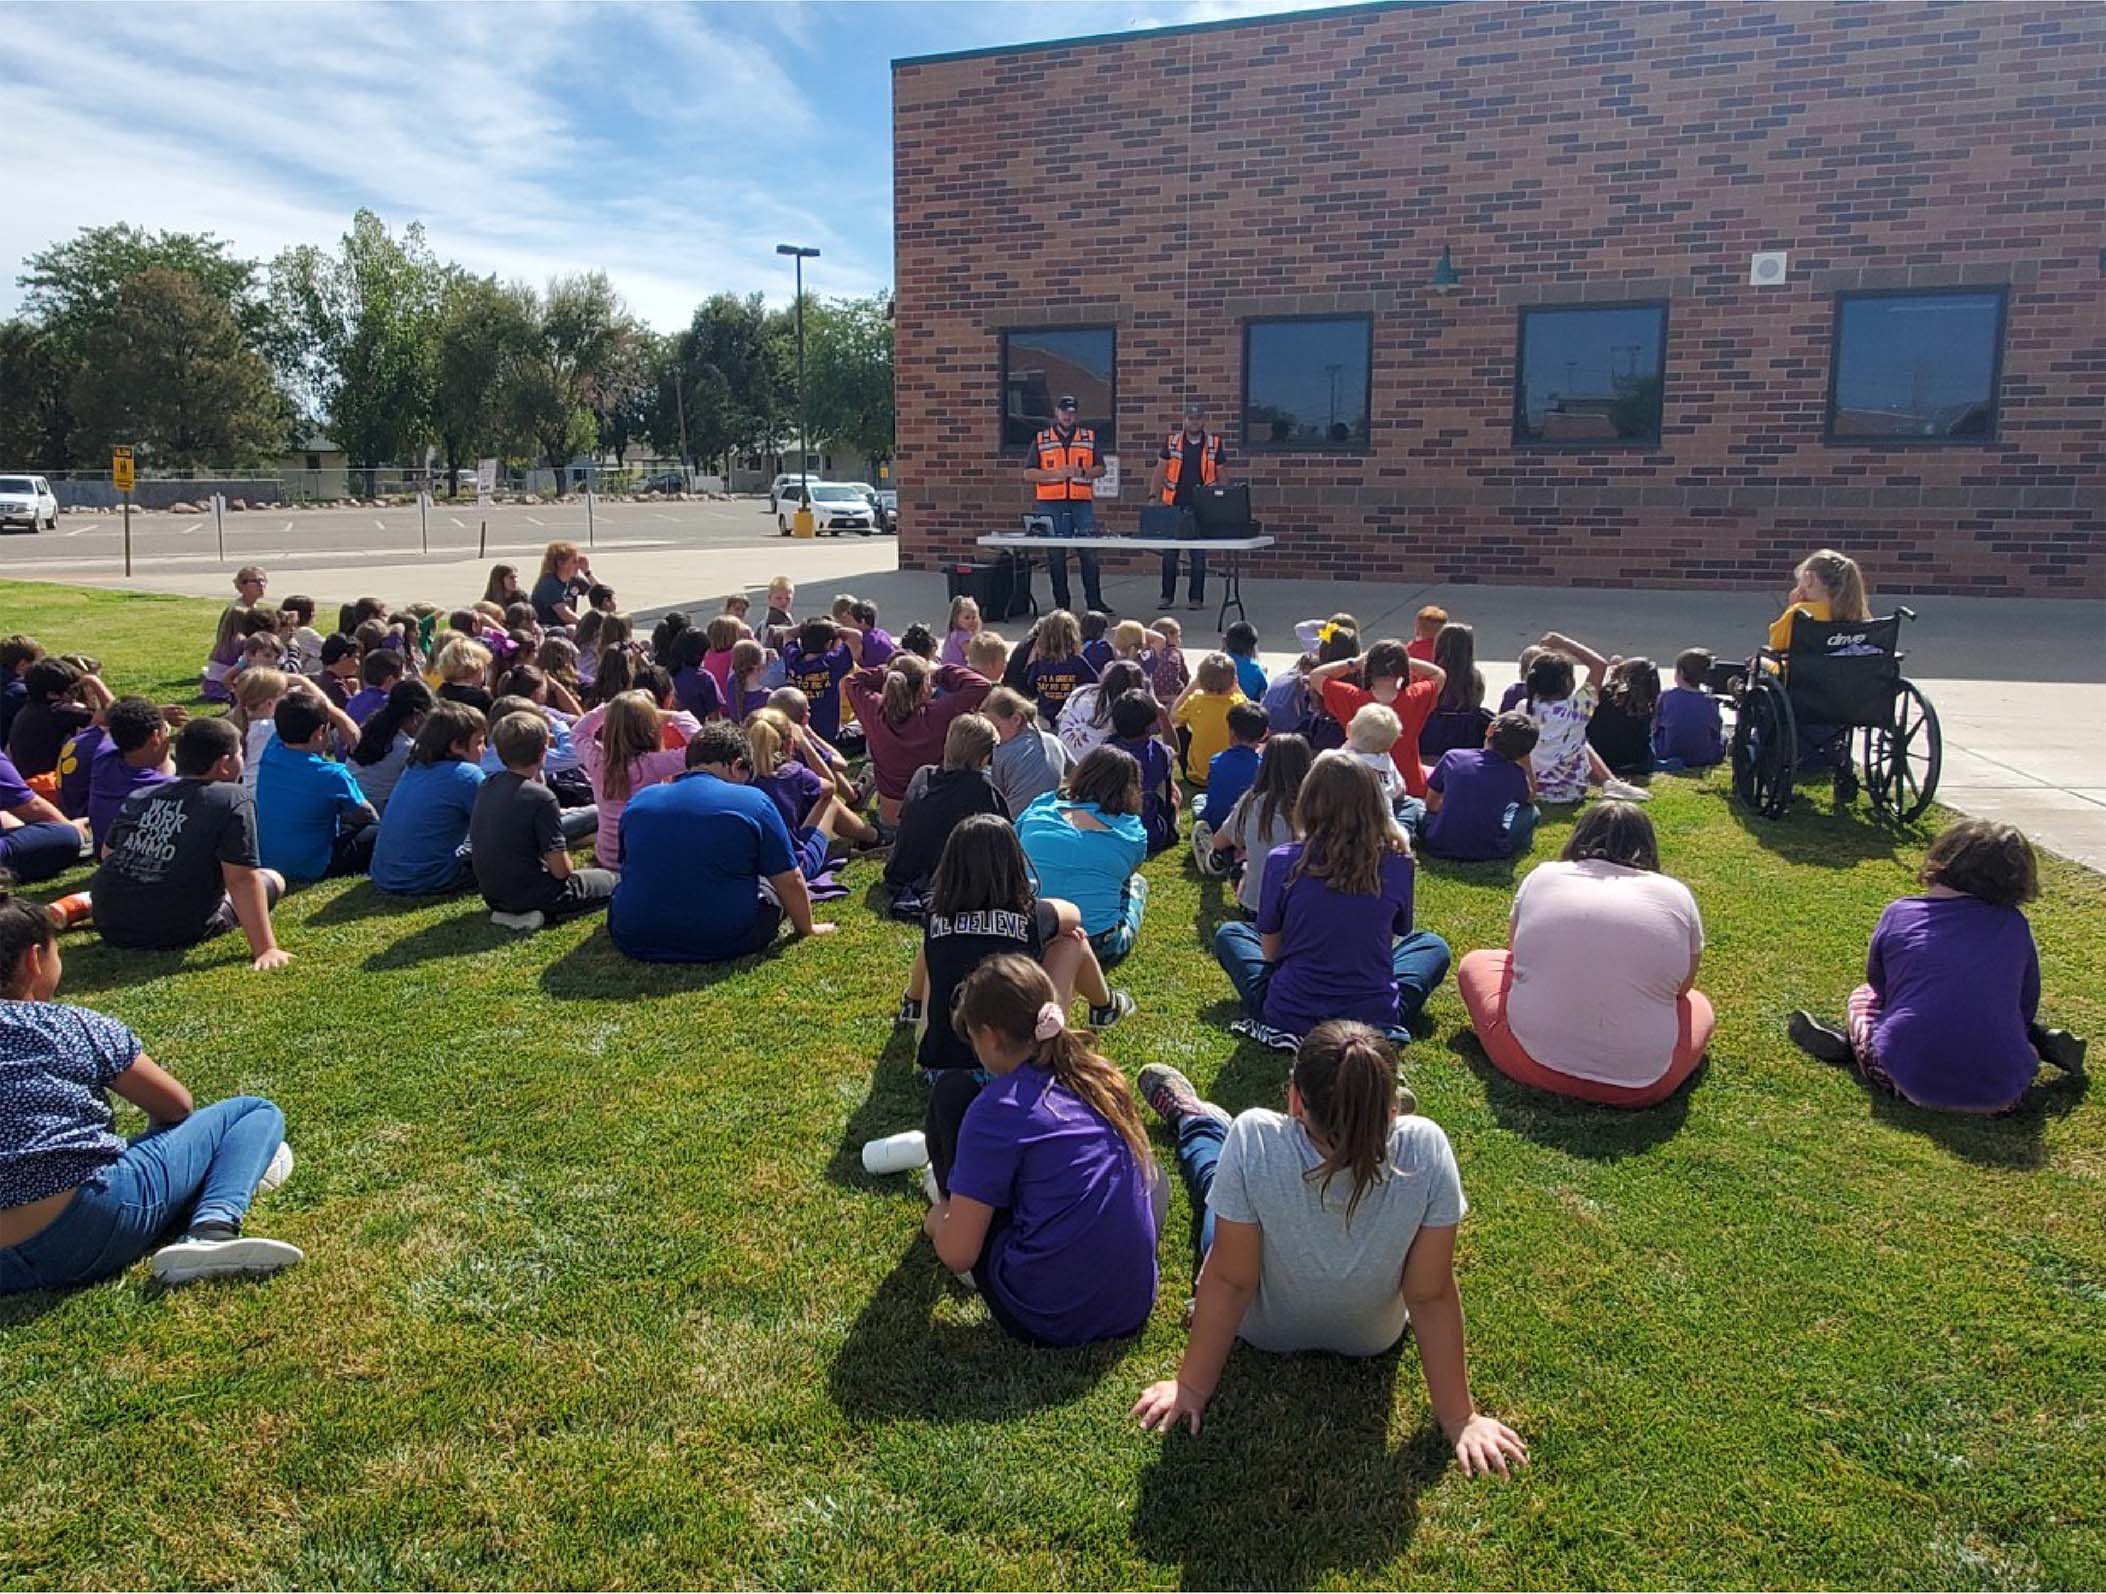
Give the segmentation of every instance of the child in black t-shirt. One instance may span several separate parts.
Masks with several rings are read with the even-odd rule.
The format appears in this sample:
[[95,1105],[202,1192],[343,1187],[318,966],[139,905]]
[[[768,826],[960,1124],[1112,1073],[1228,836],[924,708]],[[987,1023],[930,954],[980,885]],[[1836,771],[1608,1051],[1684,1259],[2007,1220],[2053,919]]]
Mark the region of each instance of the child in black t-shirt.
[[484,781],[476,795],[469,831],[471,860],[477,885],[492,912],[492,922],[502,927],[529,931],[539,929],[547,921],[604,907],[611,899],[619,877],[605,869],[575,867],[570,857],[558,797],[542,782],[542,766],[551,740],[548,722],[540,712],[519,711],[504,715],[494,725],[490,739],[504,768]]
[[1037,898],[1030,869],[1012,826],[998,814],[980,814],[963,820],[950,835],[931,886],[923,936],[900,1012],[900,1023],[926,1024],[919,1043],[919,1066],[933,1073],[978,1067],[971,1045],[956,1033],[950,1018],[954,994],[981,961],[998,953],[1019,953],[1043,964],[1064,1007],[1079,993],[1090,1003],[1089,1026],[1100,1030],[1134,1011],[1132,997],[1110,987],[1082,928],[1078,909],[1067,901]]
[[269,911],[285,891],[284,877],[260,866],[253,794],[243,783],[242,737],[225,718],[199,717],[187,721],[174,739],[174,781],[141,789],[124,800],[108,833],[105,857],[89,885],[95,923],[106,943],[127,948],[170,950],[186,947],[239,927],[247,938],[254,969],[261,973],[283,968],[292,958],[276,944]]

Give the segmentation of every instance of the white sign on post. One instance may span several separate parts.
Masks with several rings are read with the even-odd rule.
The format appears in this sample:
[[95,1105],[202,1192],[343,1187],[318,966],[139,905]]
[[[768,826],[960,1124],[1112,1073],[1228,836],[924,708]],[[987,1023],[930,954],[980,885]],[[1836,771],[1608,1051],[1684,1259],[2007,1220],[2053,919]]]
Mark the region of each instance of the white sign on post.
[[477,470],[477,489],[478,505],[484,507],[489,505],[496,485],[497,461],[494,457],[479,460]]

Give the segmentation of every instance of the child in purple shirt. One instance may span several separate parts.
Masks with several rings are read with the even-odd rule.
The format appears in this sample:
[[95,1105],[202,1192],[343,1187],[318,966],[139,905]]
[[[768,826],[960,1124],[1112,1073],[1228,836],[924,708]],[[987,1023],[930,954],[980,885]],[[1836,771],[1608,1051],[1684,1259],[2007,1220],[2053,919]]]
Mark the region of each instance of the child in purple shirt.
[[2065,1031],[2044,1029],[2037,1020],[2041,984],[2037,949],[2020,904],[2037,896],[2037,862],[2027,838],[2011,825],[1969,818],[1947,828],[1927,850],[1918,875],[1927,891],[1889,904],[1869,943],[1866,980],[1848,999],[1847,1032],[1819,1023],[1802,1009],[1791,1013],[1787,1030],[1795,1044],[1825,1062],[1856,1065],[1868,1083],[1925,1108],[1992,1114],[2015,1109],[2042,1061],[2074,1074],[2082,1072],[2086,1043]]
[[1484,748],[1444,752],[1429,776],[1426,812],[1417,837],[1425,854],[1469,861],[1515,857],[1528,852],[1540,815],[1535,805],[1530,756],[1541,733],[1527,713],[1511,711],[1495,717],[1486,731]]
[[1160,706],[1146,692],[1132,691],[1123,694],[1112,706],[1113,735],[1106,744],[1128,752],[1140,766],[1143,806],[1140,814],[1150,856],[1177,844],[1177,789],[1174,775],[1175,763],[1169,748],[1153,734],[1160,720]]
[[1652,738],[1656,769],[1664,772],[1711,767],[1723,761],[1725,748],[1720,701],[1702,689],[1713,662],[1713,655],[1706,649],[1688,649],[1678,655],[1675,665],[1675,685],[1659,697]]
[[106,742],[107,733],[99,722],[79,731],[61,749],[57,771],[59,781],[56,804],[67,817],[76,819],[87,817],[93,758]]
[[841,683],[856,667],[855,659],[836,626],[830,620],[816,619],[804,623],[795,637],[786,641],[781,652],[786,684],[800,690],[809,702],[809,727],[827,742],[840,739]]
[[162,711],[147,699],[127,696],[114,702],[106,713],[108,738],[92,759],[87,810],[96,847],[99,853],[123,803],[132,792],[169,782],[174,778],[169,762],[171,739]]
[[1005,952],[983,960],[957,988],[955,1021],[990,1079],[983,1087],[974,1069],[949,1069],[932,1090],[926,1128],[936,1200],[923,1225],[944,1267],[971,1275],[997,1324],[1020,1341],[1072,1346],[1135,1334],[1145,1325],[1155,1299],[1163,1188],[1125,1075],[1070,1028],[1052,980],[1038,961]]

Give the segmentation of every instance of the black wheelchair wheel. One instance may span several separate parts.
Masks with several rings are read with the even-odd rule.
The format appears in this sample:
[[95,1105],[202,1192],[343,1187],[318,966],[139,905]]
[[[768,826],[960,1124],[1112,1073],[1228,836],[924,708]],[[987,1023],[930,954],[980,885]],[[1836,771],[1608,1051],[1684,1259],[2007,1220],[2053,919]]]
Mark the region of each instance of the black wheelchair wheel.
[[1792,801],[1796,761],[1796,728],[1789,699],[1782,685],[1768,676],[1751,681],[1738,703],[1731,753],[1734,791],[1741,801],[1763,818],[1781,818]]
[[1892,724],[1865,729],[1864,766],[1866,791],[1876,812],[1901,824],[1913,821],[1927,809],[1934,797],[1942,766],[1942,735],[1934,707],[1911,682],[1902,681],[1895,691]]

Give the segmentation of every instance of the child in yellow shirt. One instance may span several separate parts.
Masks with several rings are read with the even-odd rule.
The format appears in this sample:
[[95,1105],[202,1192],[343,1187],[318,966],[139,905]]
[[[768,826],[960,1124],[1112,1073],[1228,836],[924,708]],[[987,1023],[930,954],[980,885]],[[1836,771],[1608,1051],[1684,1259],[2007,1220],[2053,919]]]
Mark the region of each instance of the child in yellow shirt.
[[1870,618],[1864,578],[1855,561],[1834,549],[1822,549],[1804,559],[1796,569],[1796,582],[1784,612],[1768,631],[1768,647],[1782,654],[1789,647],[1794,616],[1803,613],[1819,621],[1859,622]]
[[1234,662],[1226,653],[1211,652],[1202,659],[1192,681],[1176,701],[1170,717],[1180,731],[1187,779],[1204,787],[1211,758],[1226,749],[1232,740],[1226,717],[1231,706],[1247,700],[1238,688]]

